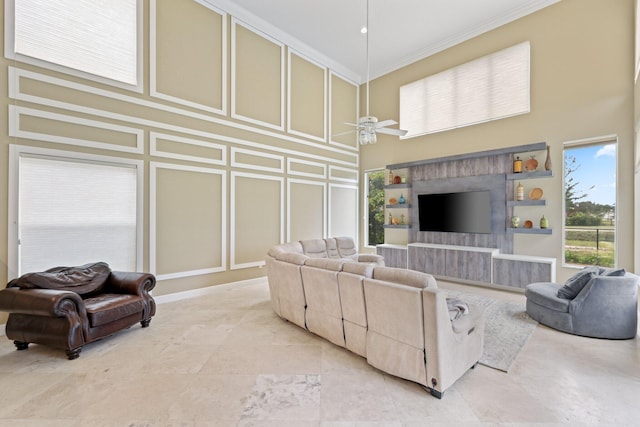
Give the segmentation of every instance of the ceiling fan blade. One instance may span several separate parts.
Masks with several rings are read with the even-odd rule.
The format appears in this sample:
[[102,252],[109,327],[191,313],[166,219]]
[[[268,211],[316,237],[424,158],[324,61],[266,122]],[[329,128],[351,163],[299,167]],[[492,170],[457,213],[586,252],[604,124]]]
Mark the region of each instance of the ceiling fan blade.
[[394,120],[388,119],[390,120],[384,120],[375,124],[375,128],[377,128],[377,129],[389,126],[399,124]]
[[344,122],[343,124],[351,126],[354,126],[358,128],[362,128],[363,126],[359,124]]
[[397,129],[383,128],[376,129],[377,134],[378,133],[387,134],[391,135],[402,136],[406,135],[408,131],[407,130]]
[[343,135],[350,134],[358,131],[354,129],[355,130],[352,130],[335,134],[332,135],[332,137],[335,137]]

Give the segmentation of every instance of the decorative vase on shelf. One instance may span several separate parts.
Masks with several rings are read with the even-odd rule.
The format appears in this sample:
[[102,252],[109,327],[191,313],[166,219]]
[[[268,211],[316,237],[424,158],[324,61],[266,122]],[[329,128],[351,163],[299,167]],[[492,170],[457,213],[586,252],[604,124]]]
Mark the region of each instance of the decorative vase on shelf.
[[521,173],[522,171],[522,167],[523,161],[518,157],[520,156],[516,156],[516,158],[513,162],[513,172],[516,173]]
[[525,162],[525,167],[526,171],[531,172],[535,171],[536,170],[538,166],[538,162],[535,158],[535,156],[530,156],[532,157]]
[[389,170],[388,175],[388,184],[390,185],[394,183],[394,176],[392,170]]
[[516,189],[516,200],[519,201],[523,201],[524,199],[524,186],[520,183],[519,183]]
[[389,225],[392,225],[393,224],[393,220],[391,212],[389,215]]
[[540,220],[540,227],[541,229],[545,229],[549,227],[548,219],[543,215]]
[[400,205],[401,204],[405,204],[406,201],[403,195],[402,193],[398,201]]
[[546,171],[550,171],[552,168],[552,163],[550,153],[550,148],[547,144],[547,151],[546,158],[544,166]]
[[520,218],[517,216],[512,216],[511,219],[511,224],[512,228],[518,228],[518,227],[520,223]]

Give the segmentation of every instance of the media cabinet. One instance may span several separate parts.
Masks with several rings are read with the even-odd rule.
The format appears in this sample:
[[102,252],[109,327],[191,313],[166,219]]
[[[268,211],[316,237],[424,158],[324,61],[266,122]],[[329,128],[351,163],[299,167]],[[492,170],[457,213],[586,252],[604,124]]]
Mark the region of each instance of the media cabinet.
[[[510,219],[514,214],[514,207],[521,212],[533,206],[538,208],[547,205],[544,200],[516,201],[514,195],[514,182],[522,179],[533,180],[552,177],[554,172],[544,169],[540,161],[538,169],[513,174],[513,162],[516,155],[521,158],[546,155],[547,143],[537,143],[473,153],[387,165],[386,169],[405,178],[405,182],[385,185],[385,200],[398,199],[399,193],[406,199],[406,203],[386,205],[385,217],[402,217],[400,223],[385,224],[385,243],[376,247],[377,254],[384,256],[386,265],[426,272],[440,278],[480,284],[487,284],[514,289],[523,289],[529,283],[556,280],[556,259],[514,253],[514,233],[525,233],[527,238],[542,238],[553,233],[552,229],[541,229],[535,225],[531,228],[512,228]],[[488,191],[491,195],[491,233],[469,233],[434,231],[420,231],[418,195],[424,194],[467,192],[469,191]]]

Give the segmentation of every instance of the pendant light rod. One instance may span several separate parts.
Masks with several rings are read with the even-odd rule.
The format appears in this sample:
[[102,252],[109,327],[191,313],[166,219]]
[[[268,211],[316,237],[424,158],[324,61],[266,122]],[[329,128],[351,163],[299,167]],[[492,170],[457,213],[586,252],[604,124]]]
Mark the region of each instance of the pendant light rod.
[[366,64],[367,68],[366,71],[366,116],[369,116],[369,85],[370,73],[369,66],[370,68],[369,57],[369,36],[370,32],[369,21],[369,0],[366,0],[366,26],[367,30],[366,35]]

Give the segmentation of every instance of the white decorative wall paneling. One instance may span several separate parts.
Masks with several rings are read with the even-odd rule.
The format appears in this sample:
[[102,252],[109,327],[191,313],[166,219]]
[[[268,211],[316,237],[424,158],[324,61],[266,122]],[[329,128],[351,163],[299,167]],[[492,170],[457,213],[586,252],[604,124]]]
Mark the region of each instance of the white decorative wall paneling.
[[[284,157],[263,152],[233,147],[231,147],[231,167],[247,168],[253,170],[257,170],[265,172],[269,172],[284,173]],[[271,162],[274,166],[266,166],[262,164],[260,159],[267,162]],[[251,157],[255,157],[255,162],[251,163]]]
[[353,183],[357,184],[359,177],[359,171],[354,169],[346,168],[330,165],[329,168],[329,178],[334,181],[339,181],[344,182]]
[[[169,131],[236,144],[260,150],[269,150],[291,155],[356,167],[359,165],[359,154],[343,150],[332,146],[319,144],[285,134],[274,132],[200,113],[152,101],[97,88],[14,67],[9,67],[9,97],[15,100],[22,101],[99,117],[126,122],[143,127],[149,127]],[[313,147],[352,158],[352,161],[348,161],[282,148],[212,133],[141,118],[129,115],[92,108],[82,105],[59,101],[23,92],[20,86],[20,79],[28,79],[69,89],[124,102],[142,107],[175,114],[258,134]]]
[[[301,176],[325,179],[327,172],[327,166],[324,164],[307,160],[297,159],[289,157],[287,160],[287,174]],[[309,167],[308,169],[312,169],[314,168],[318,170],[317,173],[306,171],[296,169],[296,165],[300,165],[300,168]]]
[[[12,105],[9,105],[9,136],[71,145],[141,154],[144,149],[144,133],[142,129],[139,129],[92,120],[30,108]],[[22,117],[32,117],[47,120],[66,123],[71,126],[75,125],[79,127],[88,127],[121,133],[130,135],[135,142],[135,146],[128,146],[120,144],[113,144],[102,141],[94,141],[47,133],[43,133],[22,129]]]
[[[253,267],[260,267],[265,265],[263,253],[261,254],[259,259],[242,263],[237,261],[238,245],[236,237],[238,231],[236,223],[236,216],[238,212],[237,183],[238,179],[252,179],[258,182],[263,181],[274,181],[279,183],[279,195],[280,201],[278,211],[279,219],[279,242],[270,242],[273,244],[283,243],[285,237],[284,214],[284,200],[285,196],[284,191],[284,178],[268,175],[231,171],[231,181],[230,232],[230,266],[231,270]],[[260,230],[265,228],[260,220],[260,215],[265,213],[264,210],[257,209],[252,213],[256,216],[256,220],[252,223],[242,223],[243,231],[248,231],[256,234],[257,238]],[[266,246],[264,254],[269,249]]]
[[[288,54],[287,93],[287,131],[291,134],[303,137],[320,142],[326,143],[327,139],[327,68],[323,65],[291,49],[288,50]],[[292,97],[292,57],[294,55],[320,68],[323,72],[323,133],[321,137],[303,132],[292,128]]]
[[287,180],[287,237],[286,241],[292,241],[291,229],[292,221],[291,198],[292,186],[294,185],[322,187],[322,236],[327,238],[327,195],[326,184],[322,182],[291,178]]
[[[160,133],[151,131],[150,134],[150,154],[154,156],[197,162],[218,165],[226,165],[226,155],[227,149],[226,145],[209,142]],[[183,144],[187,146],[194,146],[203,148],[211,153],[211,157],[206,157],[182,154],[180,154],[180,150],[170,151],[164,151],[158,148],[158,140],[171,141],[177,144]]]
[[[337,141],[332,140],[335,132],[332,117],[332,107],[333,105],[331,93],[332,95],[333,76],[337,77],[355,86],[357,94],[355,113],[356,120],[360,117],[359,104],[359,86],[355,81],[338,74],[332,70],[329,71],[328,86],[329,99],[328,106],[329,110],[328,112],[329,134],[329,144],[349,150],[354,151],[359,151],[359,145],[356,141],[354,146],[349,146]],[[357,140],[357,133],[355,128],[353,128],[353,138]]]
[[[249,123],[274,129],[284,131],[285,109],[285,45],[277,40],[232,17],[231,22],[231,117]],[[280,113],[281,123],[277,125],[241,115],[236,112],[236,26],[240,26],[270,41],[281,48],[281,88]]]
[[358,185],[335,184],[329,183],[329,203],[328,226],[328,235],[333,237],[338,236],[352,236],[355,241],[356,247],[358,247],[358,230],[359,206]]
[[[150,210],[149,221],[149,254],[150,272],[155,275],[159,281],[226,271],[226,238],[227,234],[226,205],[227,198],[226,171],[210,168],[187,166],[166,163],[150,162],[150,181],[149,186],[150,190],[149,199]],[[221,220],[219,225],[221,239],[219,243],[221,260],[219,265],[212,265],[206,268],[187,271],[179,271],[168,273],[158,275],[157,254],[158,250],[157,245],[157,170],[164,169],[180,171],[185,171],[206,174],[215,174],[220,176],[221,180],[221,199],[219,200],[221,212]]]
[[217,8],[208,2],[199,0],[193,0],[206,7],[215,13],[221,15],[222,19],[221,44],[222,42],[222,60],[220,65],[222,72],[222,108],[220,109],[198,103],[174,96],[162,93],[157,90],[156,68],[156,0],[150,0],[150,50],[149,54],[150,58],[150,95],[157,98],[183,105],[189,107],[222,115],[226,115],[227,111],[227,38],[227,14],[223,11]]

